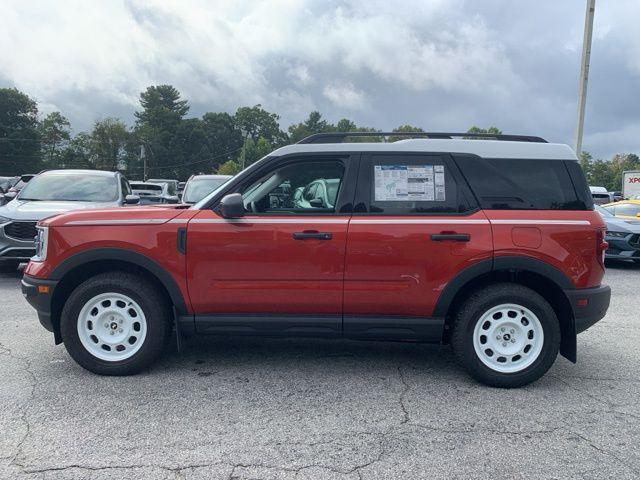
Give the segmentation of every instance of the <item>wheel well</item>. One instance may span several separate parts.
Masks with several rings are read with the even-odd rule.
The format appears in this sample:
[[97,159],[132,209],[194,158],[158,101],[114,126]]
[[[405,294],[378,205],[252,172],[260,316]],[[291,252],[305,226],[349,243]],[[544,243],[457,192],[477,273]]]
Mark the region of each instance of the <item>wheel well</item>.
[[445,321],[445,329],[443,341],[449,343],[454,317],[460,307],[468,297],[476,291],[493,283],[504,282],[516,283],[530,288],[538,293],[548,301],[554,310],[560,323],[561,335],[561,349],[563,356],[575,338],[575,330],[572,310],[568,299],[563,291],[556,283],[544,276],[530,271],[515,269],[494,270],[474,278],[462,286],[455,295],[449,307]]
[[108,260],[97,260],[79,265],[66,272],[54,289],[52,301],[51,321],[58,339],[60,324],[60,317],[66,300],[74,289],[79,285],[88,279],[98,274],[107,272],[120,271],[133,273],[143,277],[155,286],[172,306],[173,304],[170,294],[162,282],[150,271],[134,263],[121,260],[110,259]]

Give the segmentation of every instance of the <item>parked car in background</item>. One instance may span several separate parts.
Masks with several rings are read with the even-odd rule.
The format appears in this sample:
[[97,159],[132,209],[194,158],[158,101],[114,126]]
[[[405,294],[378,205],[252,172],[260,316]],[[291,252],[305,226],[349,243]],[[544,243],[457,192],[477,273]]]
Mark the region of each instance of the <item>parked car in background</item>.
[[4,205],[13,199],[19,192],[36,174],[26,174],[19,176],[15,177],[11,177],[7,184],[11,183],[5,191],[1,191],[3,189],[0,189],[0,205]]
[[168,186],[167,191],[168,196],[178,196],[179,182],[175,179],[148,179],[147,182],[152,183],[161,184],[165,184]]
[[138,203],[138,198],[130,194],[128,182],[120,173],[90,170],[54,170],[41,173],[29,181],[13,200],[0,208],[0,261],[28,260],[35,252],[36,224],[38,220],[72,210],[113,207]]
[[589,189],[590,189],[594,204],[599,205],[610,203],[614,201],[613,194],[607,191],[608,190],[604,187],[590,186]]
[[179,203],[179,197],[175,194],[171,195],[169,192],[170,187],[168,183],[136,182],[131,182],[130,184],[133,194],[137,195],[140,200],[140,204],[172,204]]
[[21,178],[19,177],[13,177],[1,176],[0,179],[0,193],[5,193]]
[[613,191],[613,192],[609,192],[612,196],[613,197],[613,201],[616,202],[623,200],[624,198],[621,191]]
[[614,216],[610,211],[603,207],[596,205],[595,208],[602,217],[606,224],[606,228],[605,239],[609,245],[605,253],[605,258],[609,259],[632,260],[640,263],[640,219],[625,219]]
[[228,181],[233,176],[229,175],[192,175],[186,183],[182,198],[182,203],[194,204],[201,200],[220,186]]
[[623,201],[601,205],[614,216],[623,218],[638,219],[640,218],[640,200],[623,200]]

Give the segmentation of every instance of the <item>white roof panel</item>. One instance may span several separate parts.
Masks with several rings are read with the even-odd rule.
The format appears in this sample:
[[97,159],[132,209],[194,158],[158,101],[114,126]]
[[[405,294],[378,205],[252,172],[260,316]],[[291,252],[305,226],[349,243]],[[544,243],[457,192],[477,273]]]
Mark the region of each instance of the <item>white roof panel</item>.
[[372,152],[416,152],[435,153],[440,152],[473,154],[486,158],[543,159],[568,160],[577,160],[575,153],[568,145],[551,143],[507,141],[497,140],[441,139],[409,139],[388,143],[329,143],[295,144],[282,147],[273,152],[270,156],[279,156],[298,153],[363,151]]

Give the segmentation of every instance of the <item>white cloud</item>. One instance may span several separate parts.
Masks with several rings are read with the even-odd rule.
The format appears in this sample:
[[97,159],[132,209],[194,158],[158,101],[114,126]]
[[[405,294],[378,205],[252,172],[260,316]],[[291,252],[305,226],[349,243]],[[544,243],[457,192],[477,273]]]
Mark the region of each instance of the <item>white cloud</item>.
[[[395,127],[387,122],[412,123],[428,128],[468,128],[468,123],[494,123],[510,133],[548,134],[561,141],[571,141],[584,10],[584,3],[544,1],[511,5],[497,0],[409,0],[401,3],[384,0],[244,0],[235,2],[202,0],[114,0],[109,2],[4,0],[0,5],[0,66],[0,79],[27,92],[39,101],[44,112],[57,107],[70,117],[75,128],[88,128],[95,119],[110,115],[130,115],[137,108],[139,93],[150,84],[169,83],[175,85],[197,110],[235,110],[238,106],[259,103],[283,116],[283,126],[303,119],[310,109],[319,109],[331,121],[351,112],[357,121],[382,128]],[[625,95],[640,108],[638,97],[619,86],[633,84],[640,72],[640,39],[636,25],[640,12],[638,0],[597,3],[592,64],[593,87],[598,87],[599,49],[606,44],[607,67],[617,83],[614,94]],[[587,131],[623,131],[629,117],[598,114],[598,89],[590,86]],[[598,124],[598,118],[606,118],[607,125]]]
[[348,109],[361,109],[365,107],[366,96],[362,91],[358,90],[350,83],[346,83],[342,84],[334,82],[325,86],[322,94],[336,106]]

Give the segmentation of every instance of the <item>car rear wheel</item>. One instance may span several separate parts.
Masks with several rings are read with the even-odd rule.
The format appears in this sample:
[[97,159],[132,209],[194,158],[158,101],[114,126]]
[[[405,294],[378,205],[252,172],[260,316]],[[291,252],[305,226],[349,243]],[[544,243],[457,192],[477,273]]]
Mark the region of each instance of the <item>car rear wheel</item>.
[[166,301],[152,284],[142,277],[126,272],[108,272],[93,277],[78,286],[72,293],[65,304],[61,319],[61,331],[65,347],[73,359],[83,367],[95,373],[109,375],[127,375],[136,373],[150,365],[161,352],[170,333],[170,323],[169,308]]
[[534,381],[544,375],[554,362],[559,349],[560,337],[559,323],[553,308],[544,298],[534,291],[521,285],[504,283],[489,286],[476,292],[466,300],[456,315],[452,340],[452,347],[457,358],[462,365],[474,378],[487,385],[505,388],[518,387]]

